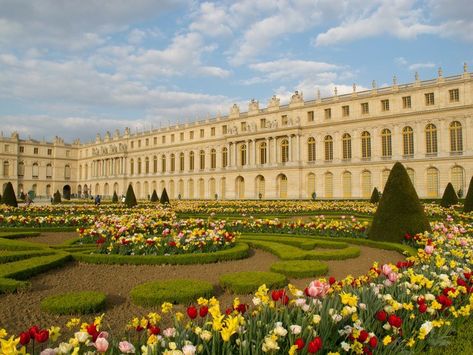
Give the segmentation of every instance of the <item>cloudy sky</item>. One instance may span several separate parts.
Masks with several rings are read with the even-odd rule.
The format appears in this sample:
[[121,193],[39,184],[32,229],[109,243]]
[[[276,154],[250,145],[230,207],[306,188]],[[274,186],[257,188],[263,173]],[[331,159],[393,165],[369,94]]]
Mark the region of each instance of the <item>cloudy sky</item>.
[[69,141],[75,138],[87,141],[100,134],[129,126],[133,131],[147,130],[171,123],[191,121],[226,113],[235,101],[246,112],[248,100],[255,98],[265,107],[269,98],[275,93],[285,102],[293,90],[302,90],[306,99],[313,98],[318,87],[323,96],[329,96],[336,85],[340,94],[351,89],[353,82],[361,89],[371,87],[372,80],[376,80],[379,86],[390,84],[395,74],[399,83],[411,82],[417,70],[422,79],[434,78],[440,65],[445,75],[460,74],[464,61],[473,69],[473,7],[470,0],[281,0],[254,0],[205,2],[186,0],[0,0],[0,130],[7,135],[16,130],[23,138],[50,139],[57,135]]

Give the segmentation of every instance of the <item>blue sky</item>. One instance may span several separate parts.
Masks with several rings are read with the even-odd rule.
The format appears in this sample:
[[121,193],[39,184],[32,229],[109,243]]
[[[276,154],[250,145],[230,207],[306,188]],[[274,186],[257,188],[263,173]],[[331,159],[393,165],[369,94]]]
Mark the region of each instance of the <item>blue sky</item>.
[[354,82],[360,90],[371,87],[372,79],[380,86],[389,85],[396,74],[399,83],[411,82],[417,70],[421,79],[435,78],[440,66],[445,76],[462,73],[464,61],[473,69],[473,7],[470,0],[302,0],[298,1],[254,0],[207,2],[184,0],[68,0],[0,0],[0,128],[6,136],[17,130],[23,138],[50,139],[57,135],[71,142],[75,137],[88,142],[98,133],[129,127],[135,132],[176,122],[184,122],[227,113],[233,103],[239,104],[242,111],[246,111],[249,100],[255,97],[263,108],[273,94],[279,95],[283,104],[295,90],[303,91],[305,99],[313,98],[318,88],[324,96],[330,96],[336,86],[339,93],[350,91]]

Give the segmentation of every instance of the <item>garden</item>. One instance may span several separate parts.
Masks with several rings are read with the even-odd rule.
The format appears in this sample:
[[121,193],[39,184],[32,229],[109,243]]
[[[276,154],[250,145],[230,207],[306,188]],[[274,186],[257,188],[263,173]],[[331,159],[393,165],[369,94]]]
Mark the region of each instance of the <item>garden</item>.
[[465,199],[460,201],[449,183],[441,201],[421,202],[402,164],[395,164],[382,195],[374,191],[370,201],[169,201],[164,190],[159,201],[156,196],[149,201],[137,201],[130,187],[125,202],[110,202],[96,206],[78,201],[42,206],[17,206],[14,193],[5,189],[0,207],[0,354],[366,354],[471,353],[473,349],[471,313],[473,306],[473,178]]

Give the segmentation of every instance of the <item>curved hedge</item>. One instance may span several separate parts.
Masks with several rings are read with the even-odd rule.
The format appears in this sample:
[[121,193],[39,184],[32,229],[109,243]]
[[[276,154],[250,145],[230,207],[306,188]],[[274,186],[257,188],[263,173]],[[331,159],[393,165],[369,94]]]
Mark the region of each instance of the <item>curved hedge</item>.
[[209,253],[204,253],[184,254],[165,256],[158,256],[140,255],[136,256],[124,255],[116,255],[81,253],[76,253],[72,254],[73,258],[78,261],[97,264],[134,264],[138,265],[149,264],[171,264],[175,265],[184,264],[199,264],[212,263],[221,261],[242,259],[248,257],[249,251],[249,246],[245,243],[236,243],[234,247],[220,251]]
[[278,288],[286,286],[287,282],[285,275],[273,272],[250,271],[248,272],[238,272],[225,274],[220,277],[220,285],[224,288],[234,293],[241,294],[246,294],[251,293],[258,289],[258,287],[265,283],[268,288]]
[[185,279],[174,279],[172,280],[154,281],[142,284],[137,286],[132,289],[130,295],[133,302],[134,303],[141,306],[159,306],[164,302],[182,303],[183,304],[189,303],[200,297],[210,297],[213,293],[214,288],[212,284],[206,281]]
[[54,295],[46,298],[41,302],[41,309],[47,312],[60,315],[81,314],[85,314],[98,312],[104,309],[106,301],[106,296],[104,292],[86,291],[82,291],[80,292],[70,292],[58,295]]
[[312,277],[321,276],[327,274],[328,270],[328,265],[322,262],[315,260],[290,260],[288,261],[280,261],[275,263],[271,265],[271,271],[283,274],[288,277],[299,278]]

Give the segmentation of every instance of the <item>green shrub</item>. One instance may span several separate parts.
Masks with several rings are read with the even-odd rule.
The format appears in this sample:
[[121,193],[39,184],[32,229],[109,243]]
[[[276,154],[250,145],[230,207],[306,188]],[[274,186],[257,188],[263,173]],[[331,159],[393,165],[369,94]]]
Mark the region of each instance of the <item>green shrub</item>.
[[58,253],[57,254],[46,256],[40,256],[18,261],[2,264],[0,270],[0,278],[12,278],[18,280],[24,280],[43,272],[65,264],[66,262],[70,260],[70,254]]
[[158,202],[159,200],[156,190],[154,189],[150,199],[150,201],[154,203],[154,202]]
[[370,229],[368,233],[369,238],[375,240],[394,242],[400,242],[406,233],[413,235],[431,230],[429,222],[410,179],[402,163],[396,162],[393,167],[388,178],[383,194],[381,198]]
[[16,251],[10,251],[0,250],[0,264],[16,261],[38,256],[45,256],[54,254],[54,252],[50,250],[38,250]]
[[166,189],[164,188],[160,198],[160,203],[163,204],[168,204],[170,203],[168,195]]
[[137,204],[137,202],[132,185],[130,184],[128,187],[125,199],[125,205],[130,208],[136,206]]
[[98,312],[104,309],[106,301],[106,296],[104,292],[86,291],[82,291],[80,292],[70,292],[62,294],[50,296],[41,301],[41,309],[46,312],[61,315],[86,314]]
[[3,196],[1,202],[9,206],[18,207],[18,205],[15,193],[11,182],[8,182],[3,192]]
[[299,278],[312,277],[325,275],[328,271],[328,265],[322,262],[315,260],[292,260],[288,261],[280,261],[275,263],[271,265],[271,271],[283,274],[288,277]]
[[449,208],[450,206],[458,204],[458,197],[454,189],[452,184],[449,182],[446,187],[440,203],[441,207]]
[[61,195],[59,191],[58,190],[54,193],[53,198],[53,204],[60,204],[62,202],[61,197]]
[[372,192],[370,199],[370,203],[378,203],[380,199],[380,194],[377,188],[375,187]]
[[29,250],[33,250],[44,249],[45,245],[44,244],[28,242],[19,240],[12,239],[0,238],[0,249],[5,250],[18,250],[22,251]]
[[26,281],[19,281],[11,279],[5,278],[0,278],[0,294],[3,293],[8,293],[26,289],[30,286],[30,283]]
[[320,240],[313,237],[300,235],[301,236],[289,236],[286,234],[258,234],[246,233],[241,236],[239,240],[246,241],[246,240],[267,241],[286,244],[287,245],[295,246],[302,249],[307,250],[311,250],[315,248],[339,249],[348,248],[348,243],[328,240],[327,241],[328,237],[320,237]]
[[35,237],[40,235],[40,233],[38,232],[0,232],[0,238],[14,239],[21,238]]
[[256,291],[258,287],[264,284],[270,289],[275,288],[280,288],[286,286],[287,282],[286,276],[282,274],[273,272],[251,271],[246,272],[238,272],[225,274],[220,277],[220,285],[224,288],[236,294],[247,294]]
[[148,306],[155,307],[159,306],[164,302],[168,302],[186,304],[190,303],[201,297],[208,297],[212,295],[214,289],[212,284],[206,281],[185,279],[174,279],[172,280],[153,281],[139,285],[133,288],[130,293],[133,303],[142,306]]
[[473,211],[473,175],[470,181],[468,191],[466,197],[465,196],[464,207],[463,212],[468,213],[472,211]]
[[118,196],[115,190],[112,197],[112,203],[118,203]]
[[168,256],[162,256],[140,255],[135,256],[127,255],[114,255],[82,253],[76,253],[72,254],[73,258],[78,261],[96,264],[121,264],[150,265],[173,264],[171,265],[203,264],[229,260],[233,260],[242,259],[248,257],[249,247],[247,243],[236,243],[234,247],[216,252],[204,253],[184,254]]

